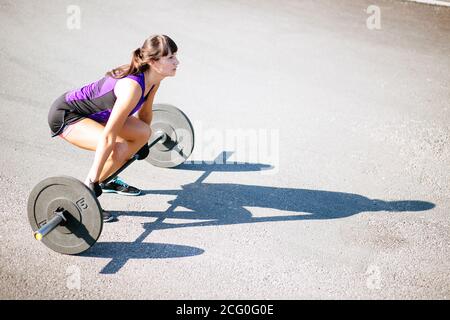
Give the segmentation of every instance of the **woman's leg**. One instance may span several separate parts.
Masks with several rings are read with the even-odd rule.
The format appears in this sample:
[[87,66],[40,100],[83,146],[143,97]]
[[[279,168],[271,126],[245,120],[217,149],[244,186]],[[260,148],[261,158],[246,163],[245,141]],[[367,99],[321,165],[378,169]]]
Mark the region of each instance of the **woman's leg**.
[[117,159],[113,159],[114,164],[108,169],[103,168],[100,178],[100,182],[107,178],[118,169],[127,161],[135,155],[139,149],[141,149],[143,145],[147,143],[151,135],[151,130],[149,125],[135,117],[131,116],[132,117],[128,117],[116,140],[116,146],[119,142],[119,137],[121,141],[121,146],[125,146],[121,150],[120,154],[118,155]]
[[[116,139],[116,143],[112,152],[106,162],[100,176],[100,182],[104,180],[117,170],[141,148],[148,140],[151,134],[150,127],[142,121],[134,117],[129,117],[126,121],[122,129]],[[69,133],[63,138],[67,141],[76,146],[88,150],[95,151],[101,134],[104,129],[103,125],[89,118],[85,118],[74,125]]]

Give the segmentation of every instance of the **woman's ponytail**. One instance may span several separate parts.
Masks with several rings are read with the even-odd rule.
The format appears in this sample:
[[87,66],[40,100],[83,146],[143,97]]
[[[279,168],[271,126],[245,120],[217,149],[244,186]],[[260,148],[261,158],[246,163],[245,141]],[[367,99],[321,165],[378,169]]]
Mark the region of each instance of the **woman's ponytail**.
[[174,53],[177,51],[177,46],[167,35],[157,35],[146,39],[142,47],[138,48],[132,52],[132,56],[130,64],[120,66],[106,73],[106,75],[117,79],[123,78],[131,74],[136,74],[144,72],[150,68],[149,62],[152,60],[157,61],[163,56],[167,56],[169,52]]

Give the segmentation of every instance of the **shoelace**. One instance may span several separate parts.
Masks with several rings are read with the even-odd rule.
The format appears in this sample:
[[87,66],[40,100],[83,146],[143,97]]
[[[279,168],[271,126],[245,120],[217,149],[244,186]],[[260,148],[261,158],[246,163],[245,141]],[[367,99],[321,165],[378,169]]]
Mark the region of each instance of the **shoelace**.
[[118,177],[116,177],[113,181],[113,182],[118,184],[126,188],[127,188],[130,186]]

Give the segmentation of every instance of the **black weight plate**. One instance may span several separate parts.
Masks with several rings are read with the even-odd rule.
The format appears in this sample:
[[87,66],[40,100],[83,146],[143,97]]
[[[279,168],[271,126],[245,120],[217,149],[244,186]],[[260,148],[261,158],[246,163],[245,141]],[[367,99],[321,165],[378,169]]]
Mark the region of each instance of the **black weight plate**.
[[67,220],[54,229],[41,240],[47,247],[57,252],[65,254],[78,254],[88,249],[95,244],[101,233],[103,225],[103,221],[101,211],[101,207],[97,199],[86,185],[73,177],[65,176],[47,178],[36,185],[31,192],[28,201],[27,209],[28,211],[28,218],[33,231],[37,230],[53,217],[55,210],[61,207],[65,210],[63,213]]
[[152,136],[149,141],[154,140],[158,131],[163,131],[169,136],[171,141],[168,141],[164,143],[159,142],[150,148],[149,155],[145,160],[158,167],[172,168],[184,163],[193,151],[194,145],[194,132],[193,127],[187,116],[179,109],[173,106],[164,104],[155,104],[153,107],[153,116],[151,125],[152,131]]

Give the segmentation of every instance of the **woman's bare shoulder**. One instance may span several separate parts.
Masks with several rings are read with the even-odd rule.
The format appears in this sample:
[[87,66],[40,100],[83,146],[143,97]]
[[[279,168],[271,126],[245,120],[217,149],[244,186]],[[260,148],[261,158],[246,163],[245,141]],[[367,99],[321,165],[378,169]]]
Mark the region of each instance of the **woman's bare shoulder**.
[[126,97],[135,96],[139,97],[141,96],[141,92],[142,90],[139,84],[135,81],[129,78],[122,78],[117,81],[114,88],[114,92],[117,98],[118,97]]

